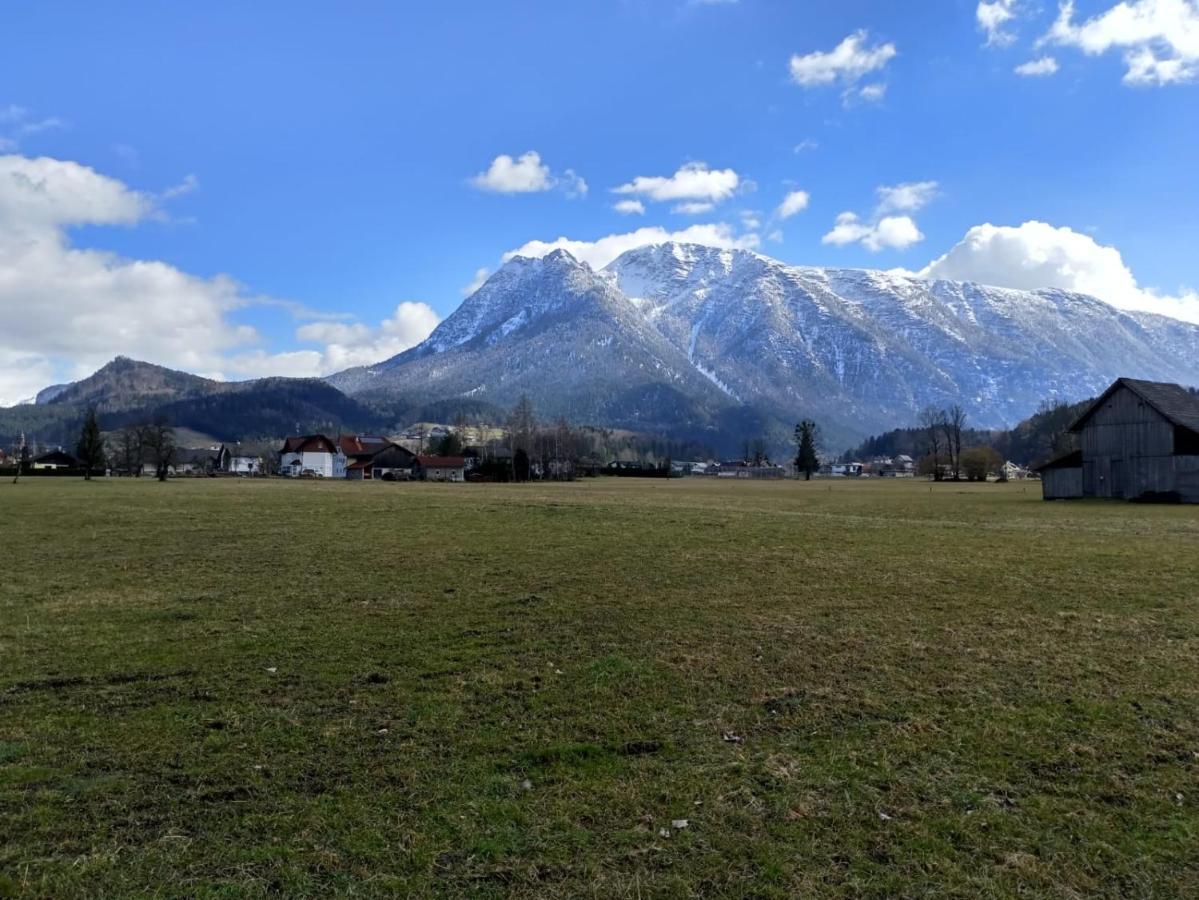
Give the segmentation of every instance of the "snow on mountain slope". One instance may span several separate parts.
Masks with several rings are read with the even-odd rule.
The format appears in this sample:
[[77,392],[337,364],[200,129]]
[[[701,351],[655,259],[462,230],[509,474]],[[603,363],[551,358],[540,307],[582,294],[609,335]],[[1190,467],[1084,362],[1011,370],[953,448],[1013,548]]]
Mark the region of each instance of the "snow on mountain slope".
[[790,266],[749,251],[668,243],[629,250],[598,273],[561,250],[540,259],[516,258],[499,270],[421,345],[375,366],[341,372],[328,380],[348,393],[426,403],[472,397],[502,408],[527,392],[544,415],[566,415],[580,422],[635,427],[714,429],[772,423],[780,432],[802,415],[816,417],[833,447],[913,420],[924,405],[962,403],[976,427],[1001,426],[1023,418],[1048,396],[1077,399],[1092,395],[1121,375],[1194,384],[1199,381],[1199,326],[1149,314],[1121,312],[1091,297],[1058,290],[1016,291],[879,272]]
[[522,393],[530,396],[542,416],[564,415],[574,420],[644,428],[674,428],[705,423],[735,402],[693,367],[685,357],[651,325],[629,299],[566,251],[557,251],[541,259],[517,258],[508,263],[452,314],[422,344],[376,366],[351,370],[330,377],[331,383],[348,392],[381,399],[401,394],[411,403],[430,403],[466,397],[500,408],[511,406]]
[[1199,379],[1199,327],[1162,317],[1121,311],[1090,297],[1057,290],[1017,291],[868,271],[792,267],[748,251],[665,244],[631,250],[608,265],[603,275],[632,298],[660,332],[743,401],[791,415],[812,414],[857,431],[910,423],[923,405],[962,402],[977,426],[1001,426],[1021,419],[1048,395],[1077,399],[1095,393],[1119,375],[1137,371],[1147,378],[1194,383]]

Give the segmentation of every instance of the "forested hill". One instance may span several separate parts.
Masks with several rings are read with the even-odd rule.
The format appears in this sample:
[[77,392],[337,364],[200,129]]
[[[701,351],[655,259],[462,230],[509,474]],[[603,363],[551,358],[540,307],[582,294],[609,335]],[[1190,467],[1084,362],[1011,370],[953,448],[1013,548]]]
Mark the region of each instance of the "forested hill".
[[[990,446],[1006,459],[1022,465],[1036,464],[1073,448],[1073,436],[1067,433],[1068,428],[1092,401],[1086,400],[1073,404],[1049,401],[1043,403],[1037,412],[1011,429],[1003,430],[966,429],[963,433],[963,447]],[[916,460],[928,453],[928,435],[924,427],[910,427],[890,431],[869,438],[843,455],[845,460],[864,460],[879,456],[909,455]]]
[[186,428],[225,442],[277,436],[295,432],[378,430],[391,421],[388,415],[350,398],[320,379],[269,378],[235,383],[215,381],[120,357],[88,378],[65,387],[45,402],[0,409],[0,446],[9,447],[23,435],[44,445],[73,446],[88,407],[95,405],[105,431],[162,417],[177,428]]

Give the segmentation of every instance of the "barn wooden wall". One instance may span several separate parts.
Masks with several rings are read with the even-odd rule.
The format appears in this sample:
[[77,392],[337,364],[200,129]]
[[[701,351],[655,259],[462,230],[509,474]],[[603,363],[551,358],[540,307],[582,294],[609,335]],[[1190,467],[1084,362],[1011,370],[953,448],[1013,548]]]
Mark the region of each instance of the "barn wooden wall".
[[1064,467],[1042,470],[1041,474],[1043,495],[1046,500],[1079,498],[1083,496],[1083,476],[1081,467]]
[[1128,388],[1120,387],[1092,416],[1083,428],[1080,439],[1084,459],[1083,478],[1085,495],[1134,498],[1148,492],[1166,492],[1178,490],[1176,474],[1176,460],[1190,457],[1173,457],[1174,426]]

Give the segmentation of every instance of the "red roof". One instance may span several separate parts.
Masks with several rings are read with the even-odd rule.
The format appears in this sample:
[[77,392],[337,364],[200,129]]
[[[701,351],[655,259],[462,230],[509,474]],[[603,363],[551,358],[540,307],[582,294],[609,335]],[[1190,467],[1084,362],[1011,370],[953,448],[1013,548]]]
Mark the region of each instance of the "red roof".
[[466,465],[464,457],[456,456],[417,456],[418,465],[425,468],[462,468]]
[[338,444],[343,453],[348,457],[372,456],[392,446],[392,442],[385,438],[378,436],[356,435],[339,435]]

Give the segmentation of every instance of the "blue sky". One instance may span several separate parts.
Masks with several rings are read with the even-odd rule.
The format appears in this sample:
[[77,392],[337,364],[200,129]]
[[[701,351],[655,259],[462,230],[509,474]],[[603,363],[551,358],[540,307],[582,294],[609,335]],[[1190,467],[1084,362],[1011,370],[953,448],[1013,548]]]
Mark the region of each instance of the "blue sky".
[[[1093,291],[1113,303],[1194,317],[1199,306],[1194,248],[1199,229],[1199,0],[1081,0],[1063,11],[1053,0],[798,3],[779,0],[621,0],[592,2],[85,4],[46,1],[7,5],[0,68],[0,192],[0,286],[5,238],[33,234],[44,250],[32,261],[8,254],[19,275],[0,288],[0,308],[58,307],[0,342],[0,402],[12,402],[51,380],[82,375],[118,352],[224,377],[315,373],[410,343],[455,307],[480,268],[493,271],[509,251],[559,238],[595,264],[636,237],[593,246],[595,240],[654,227],[751,248],[794,264],[910,269],[934,275]],[[639,201],[644,213],[617,212],[619,201]],[[158,266],[147,281],[136,260]]]

